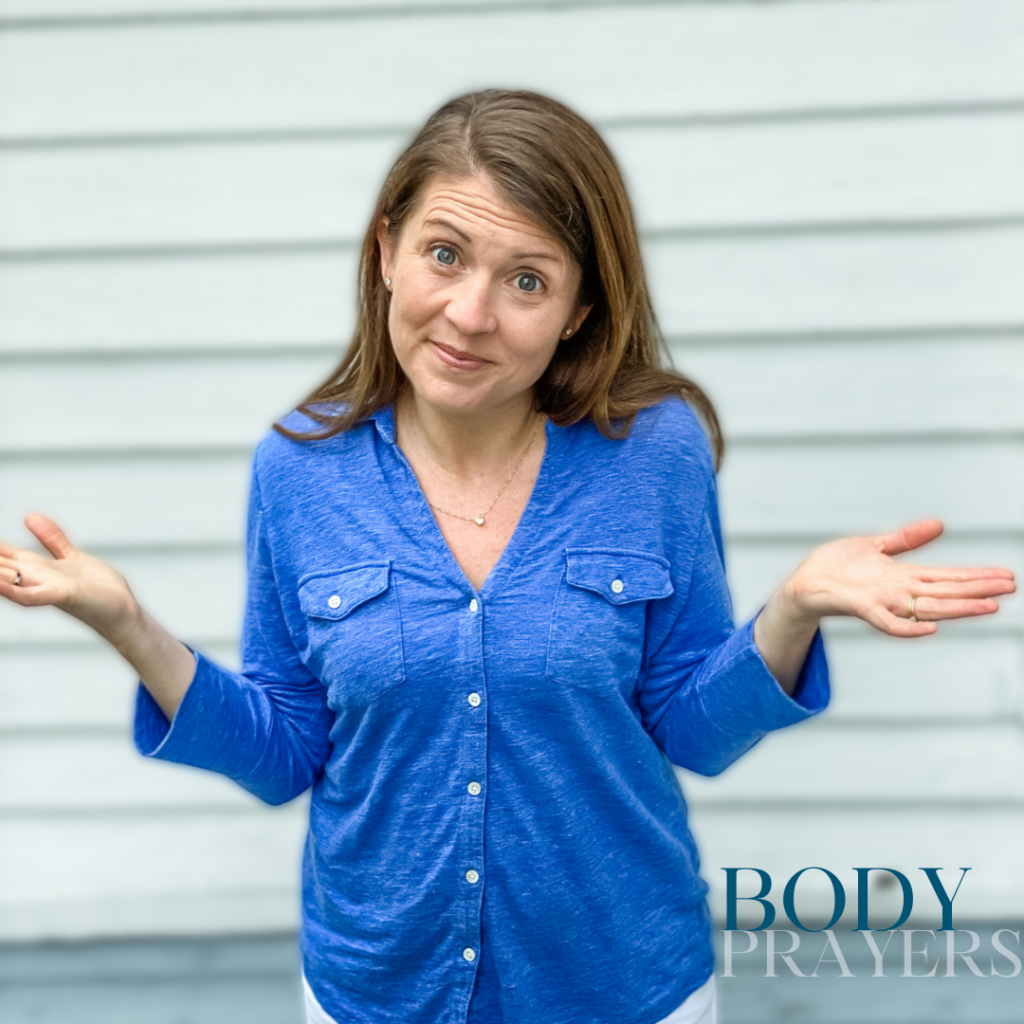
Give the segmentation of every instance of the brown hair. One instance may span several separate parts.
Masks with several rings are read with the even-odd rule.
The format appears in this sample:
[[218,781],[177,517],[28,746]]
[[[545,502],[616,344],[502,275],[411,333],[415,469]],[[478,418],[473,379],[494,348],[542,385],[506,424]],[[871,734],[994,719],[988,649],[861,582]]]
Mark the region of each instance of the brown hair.
[[[534,386],[535,407],[561,427],[589,418],[606,437],[625,437],[636,413],[670,395],[679,395],[703,418],[718,465],[724,448],[715,408],[697,384],[663,366],[667,350],[655,320],[646,285],[631,206],[615,158],[591,125],[560,103],[532,92],[489,90],[455,98],[434,113],[394,165],[382,189],[362,246],[359,282],[359,315],[354,337],[341,363],[298,409],[327,429],[318,433],[298,433],[275,423],[276,431],[298,441],[325,438],[348,429],[398,398],[406,383],[390,342],[387,325],[390,294],[382,281],[378,229],[384,222],[396,237],[429,181],[438,176],[461,178],[483,171],[502,195],[563,244],[582,270],[580,304],[593,306],[575,337],[561,341],[549,366]],[[339,412],[313,407],[320,403],[341,403]]]

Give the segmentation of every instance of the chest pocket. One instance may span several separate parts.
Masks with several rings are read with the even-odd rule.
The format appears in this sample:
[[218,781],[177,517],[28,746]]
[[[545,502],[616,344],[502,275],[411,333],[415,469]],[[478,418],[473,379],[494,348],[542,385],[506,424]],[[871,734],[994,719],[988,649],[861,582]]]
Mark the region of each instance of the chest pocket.
[[307,617],[308,641],[307,664],[328,688],[328,704],[333,707],[355,707],[368,704],[385,692],[405,680],[400,609],[387,562],[366,562],[334,570],[327,570],[309,574],[300,583],[298,595],[301,608]]
[[633,551],[599,548],[576,548],[566,550],[566,569],[554,603],[549,639],[546,675],[557,682],[609,695],[631,688],[641,670],[648,601],[667,597],[673,593],[668,561],[658,556]]

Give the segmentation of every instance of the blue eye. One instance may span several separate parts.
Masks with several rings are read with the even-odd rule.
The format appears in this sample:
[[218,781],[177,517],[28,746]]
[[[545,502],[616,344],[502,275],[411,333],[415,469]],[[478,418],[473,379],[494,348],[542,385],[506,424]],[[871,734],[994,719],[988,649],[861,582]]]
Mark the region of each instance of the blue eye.
[[540,286],[540,281],[534,274],[522,274],[517,277],[517,284],[520,289],[524,291],[531,292],[537,290]]
[[437,246],[433,251],[438,261],[444,265],[449,266],[453,265],[457,258],[455,252],[450,248],[443,246]]

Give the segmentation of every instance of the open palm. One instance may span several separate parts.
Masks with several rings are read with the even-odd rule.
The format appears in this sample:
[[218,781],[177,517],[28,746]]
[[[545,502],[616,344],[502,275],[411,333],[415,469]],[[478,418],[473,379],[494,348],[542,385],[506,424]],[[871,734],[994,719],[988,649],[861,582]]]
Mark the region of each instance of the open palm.
[[914,523],[890,534],[842,539],[817,548],[797,569],[789,580],[790,590],[806,613],[817,618],[829,615],[857,616],[886,634],[902,637],[918,637],[936,632],[936,621],[990,614],[999,609],[995,597],[1015,592],[1014,574],[1003,568],[926,567],[898,562],[894,556],[919,548],[942,534],[942,524],[935,519]]
[[57,525],[43,515],[31,514],[25,518],[26,527],[36,536],[52,557],[25,550],[0,542],[0,595],[21,606],[54,606],[77,618],[108,639],[115,639],[113,634],[123,627],[135,602],[128,583],[121,574],[98,559],[75,548]]

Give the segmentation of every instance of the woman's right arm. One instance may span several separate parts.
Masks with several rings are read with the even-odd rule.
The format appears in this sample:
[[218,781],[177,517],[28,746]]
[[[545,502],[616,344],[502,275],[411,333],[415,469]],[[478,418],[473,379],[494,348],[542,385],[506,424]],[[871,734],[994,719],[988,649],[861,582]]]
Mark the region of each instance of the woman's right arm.
[[[123,577],[111,567],[74,548],[55,524],[41,516],[28,516],[25,523],[54,557],[50,558],[0,544],[0,596],[25,606],[51,604],[80,619],[102,636],[135,668],[143,685],[138,690],[134,731],[136,747],[143,755],[195,766],[225,775],[262,800],[275,805],[294,799],[317,780],[332,750],[330,732],[335,716],[328,706],[324,686],[303,663],[285,618],[271,557],[255,466],[249,500],[247,543],[247,598],[242,633],[242,672],[230,671],[176,640],[142,610]],[[22,573],[19,586],[12,585],[18,571]]]
[[196,658],[189,648],[172,636],[141,607],[123,576],[105,563],[75,548],[57,525],[43,515],[33,514],[26,517],[25,524],[53,557],[48,557],[0,543],[0,596],[22,606],[54,606],[85,623],[107,641],[131,665],[168,720],[174,716],[195,675]]

